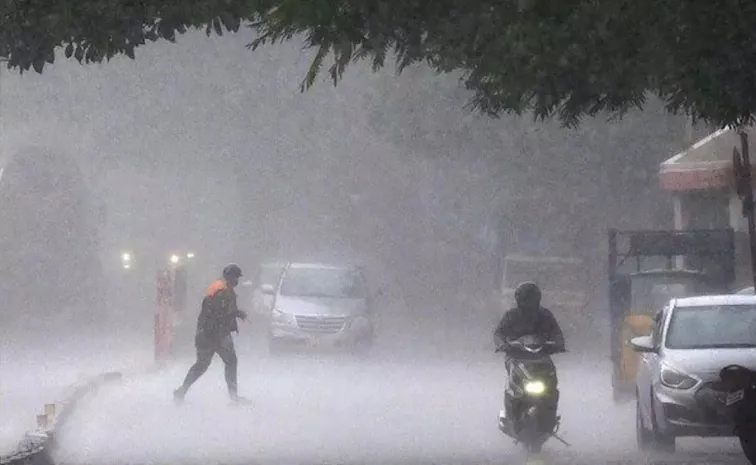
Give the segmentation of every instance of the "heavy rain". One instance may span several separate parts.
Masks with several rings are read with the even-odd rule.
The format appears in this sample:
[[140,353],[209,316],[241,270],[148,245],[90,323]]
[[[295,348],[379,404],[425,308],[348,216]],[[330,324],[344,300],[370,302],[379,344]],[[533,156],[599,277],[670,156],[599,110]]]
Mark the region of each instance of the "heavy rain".
[[[336,88],[324,76],[304,94],[298,88],[313,57],[295,41],[251,52],[244,47],[255,35],[246,30],[221,38],[190,31],[175,44],[157,43],[139,49],[135,62],[123,56],[95,66],[60,60],[39,75],[0,70],[0,285],[4,303],[0,308],[0,455],[11,455],[46,403],[60,401],[70,387],[108,370],[122,373],[122,379],[86,395],[56,432],[52,460],[58,465],[396,463],[543,464],[656,463],[745,464],[738,438],[677,437],[675,452],[639,451],[636,442],[636,404],[633,392],[619,401],[613,394],[614,347],[608,285],[608,230],[666,230],[678,228],[674,194],[660,183],[660,165],[715,130],[671,114],[655,99],[616,122],[596,117],[571,130],[552,120],[537,122],[529,115],[488,118],[464,107],[470,97],[455,74],[439,75],[419,64],[396,76],[391,66],[373,73],[368,64],[354,64]],[[260,307],[262,284],[277,284],[280,273],[262,283],[264,263],[360,264],[371,301],[374,339],[367,355],[324,349],[279,351],[270,346],[270,311]],[[504,354],[495,353],[494,329],[513,303],[508,293],[522,281],[536,281],[565,336],[567,353],[553,355],[559,378],[559,429],[538,454],[530,454],[498,429],[507,379]],[[238,390],[248,403],[231,405],[219,355],[178,406],[172,397],[195,360],[195,330],[206,288],[232,262],[242,269],[236,302],[249,316],[233,335],[238,359]],[[169,354],[157,355],[158,273],[180,270],[185,279],[185,305],[171,315]],[[717,208],[737,208],[702,190],[691,228],[721,227],[733,217]]]

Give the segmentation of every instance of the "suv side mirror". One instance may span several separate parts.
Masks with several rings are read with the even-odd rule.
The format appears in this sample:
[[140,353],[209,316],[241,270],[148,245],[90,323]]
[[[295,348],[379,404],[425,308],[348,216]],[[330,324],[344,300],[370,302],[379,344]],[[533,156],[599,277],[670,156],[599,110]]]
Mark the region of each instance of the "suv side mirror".
[[275,293],[275,288],[270,284],[263,284],[260,288],[262,294],[267,295],[274,295]]
[[656,353],[657,350],[653,343],[651,336],[639,336],[641,337],[636,337],[630,340],[630,344],[635,352],[644,353]]

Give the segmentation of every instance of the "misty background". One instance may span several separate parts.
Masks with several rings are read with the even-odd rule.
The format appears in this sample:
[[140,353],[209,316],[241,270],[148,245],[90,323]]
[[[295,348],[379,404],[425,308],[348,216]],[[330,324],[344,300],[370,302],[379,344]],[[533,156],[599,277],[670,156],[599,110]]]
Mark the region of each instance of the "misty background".
[[[233,36],[207,38],[201,31],[179,37],[178,44],[157,43],[138,50],[136,62],[120,56],[105,64],[84,66],[61,58],[42,75],[0,71],[0,130],[3,159],[18,165],[0,175],[4,219],[0,236],[3,327],[22,337],[24,331],[58,325],[101,330],[108,322],[121,321],[148,332],[152,322],[155,274],[172,253],[195,252],[191,265],[190,318],[195,318],[203,288],[231,260],[253,277],[258,261],[267,258],[354,258],[367,264],[376,287],[383,288],[389,303],[384,312],[419,321],[435,319],[453,331],[463,319],[478,316],[488,324],[499,286],[499,263],[504,254],[516,252],[578,255],[586,259],[595,313],[604,313],[606,228],[671,228],[669,196],[658,188],[658,164],[683,148],[689,139],[706,133],[706,127],[687,132],[685,117],[668,115],[660,102],[651,100],[644,112],[633,111],[620,123],[590,118],[575,130],[560,128],[557,122],[534,123],[530,115],[492,119],[465,110],[469,96],[455,75],[440,76],[419,65],[397,77],[392,65],[374,74],[367,63],[352,66],[336,89],[324,76],[318,85],[303,94],[298,89],[312,58],[296,41],[251,52],[243,47],[254,39],[253,32],[245,30]],[[23,184],[21,173],[43,172],[54,181]],[[125,274],[119,257],[126,250],[135,256],[136,268]],[[490,344],[490,329],[482,325],[481,344]]]

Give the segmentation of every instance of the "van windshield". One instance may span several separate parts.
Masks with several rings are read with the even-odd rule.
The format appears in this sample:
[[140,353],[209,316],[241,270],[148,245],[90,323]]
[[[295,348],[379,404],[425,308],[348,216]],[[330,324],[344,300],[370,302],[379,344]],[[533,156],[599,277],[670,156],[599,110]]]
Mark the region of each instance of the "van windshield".
[[365,284],[360,273],[351,269],[321,268],[290,268],[284,276],[280,291],[281,296],[294,297],[312,297],[361,299],[366,297]]

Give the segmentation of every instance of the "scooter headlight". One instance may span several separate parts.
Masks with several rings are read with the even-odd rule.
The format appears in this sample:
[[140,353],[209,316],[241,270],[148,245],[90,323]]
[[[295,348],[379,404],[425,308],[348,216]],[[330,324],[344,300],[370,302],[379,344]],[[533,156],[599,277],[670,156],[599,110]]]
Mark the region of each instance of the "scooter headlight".
[[541,381],[527,381],[524,385],[525,392],[531,395],[539,395],[543,394],[546,390],[545,384]]

